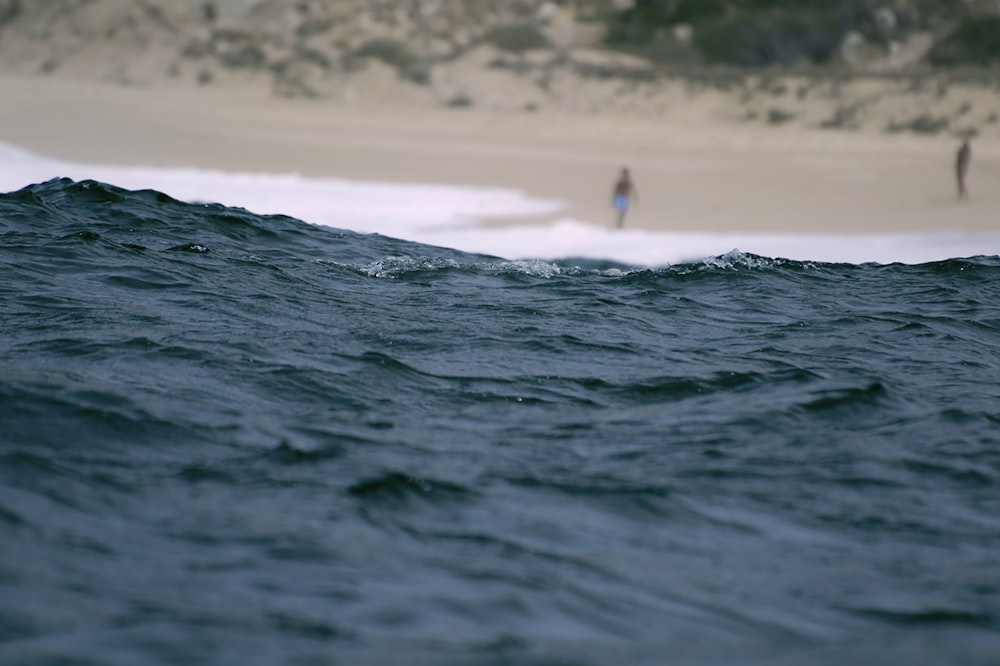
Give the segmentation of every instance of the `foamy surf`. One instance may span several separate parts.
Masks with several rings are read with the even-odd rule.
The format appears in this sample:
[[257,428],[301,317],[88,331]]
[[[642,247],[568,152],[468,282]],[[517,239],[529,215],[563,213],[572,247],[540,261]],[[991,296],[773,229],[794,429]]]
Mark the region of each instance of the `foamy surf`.
[[[957,232],[876,234],[839,234],[693,233],[634,229],[616,230],[605,224],[557,217],[565,202],[535,198],[513,189],[367,182],[306,177],[296,174],[235,173],[189,168],[127,167],[67,162],[36,155],[12,146],[0,144],[0,190],[9,191],[56,177],[97,180],[130,189],[155,189],[182,201],[211,202],[240,207],[262,214],[285,214],[318,225],[382,235],[469,252],[483,253],[510,259],[534,258],[551,260],[573,258],[615,261],[632,265],[659,266],[722,255],[734,249],[750,254],[803,261],[857,263],[900,263],[915,264],[960,257],[1000,254],[1000,233],[976,234]],[[557,218],[550,224],[518,224],[515,219],[547,215]],[[485,226],[478,223],[489,218],[507,218],[515,221],[503,226]]]

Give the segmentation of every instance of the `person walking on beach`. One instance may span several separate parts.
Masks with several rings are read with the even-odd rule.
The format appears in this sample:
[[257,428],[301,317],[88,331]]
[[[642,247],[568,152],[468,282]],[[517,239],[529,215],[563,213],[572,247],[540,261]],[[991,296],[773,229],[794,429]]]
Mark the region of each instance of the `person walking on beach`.
[[958,195],[960,199],[968,198],[968,194],[966,184],[966,179],[971,160],[971,148],[969,140],[965,139],[956,154],[956,172],[958,188]]
[[613,205],[617,212],[617,228],[623,228],[625,216],[633,198],[638,203],[638,194],[637,189],[634,183],[631,179],[629,171],[627,167],[623,167],[613,190]]

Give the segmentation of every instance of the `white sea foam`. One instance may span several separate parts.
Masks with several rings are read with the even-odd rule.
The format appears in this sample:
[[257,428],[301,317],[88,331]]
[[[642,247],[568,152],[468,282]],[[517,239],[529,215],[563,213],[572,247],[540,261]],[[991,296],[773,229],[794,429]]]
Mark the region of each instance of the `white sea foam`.
[[306,178],[296,174],[229,173],[209,170],[111,166],[71,163],[43,157],[0,143],[0,191],[10,191],[56,177],[98,180],[129,189],[156,189],[180,200],[223,203],[263,214],[285,214],[314,224],[382,235],[512,259],[551,259],[574,258],[605,259],[636,265],[657,266],[720,255],[734,249],[764,256],[803,260],[860,263],[912,263],[1000,253],[1000,234],[937,233],[864,235],[804,234],[713,234],[621,229],[566,218],[547,225],[482,226],[476,222],[488,217],[514,217],[559,213],[562,202],[530,198],[512,189],[361,182],[333,179]]

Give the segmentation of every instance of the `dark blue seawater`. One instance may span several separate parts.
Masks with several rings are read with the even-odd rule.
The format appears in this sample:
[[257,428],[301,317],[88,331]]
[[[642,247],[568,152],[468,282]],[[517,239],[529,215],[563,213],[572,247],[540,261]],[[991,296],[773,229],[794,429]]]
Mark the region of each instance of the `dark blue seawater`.
[[56,180],[0,196],[0,658],[5,664],[999,664],[1000,653],[1000,260],[978,256],[917,266],[808,264],[739,254],[651,270],[590,261],[516,262],[330,229],[220,206],[181,203],[154,191],[127,191],[96,182]]

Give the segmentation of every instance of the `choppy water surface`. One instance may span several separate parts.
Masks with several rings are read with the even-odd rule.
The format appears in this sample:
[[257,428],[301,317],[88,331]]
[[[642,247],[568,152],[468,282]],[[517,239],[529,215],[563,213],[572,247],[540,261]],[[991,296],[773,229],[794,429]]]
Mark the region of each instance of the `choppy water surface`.
[[128,191],[91,181],[55,180],[0,197],[0,657],[4,664],[277,663],[689,664],[996,663],[1000,635],[1000,260],[975,256],[916,266],[812,264],[734,253],[701,262],[646,269],[592,261],[518,262],[317,227],[289,218],[179,202],[152,191]]

